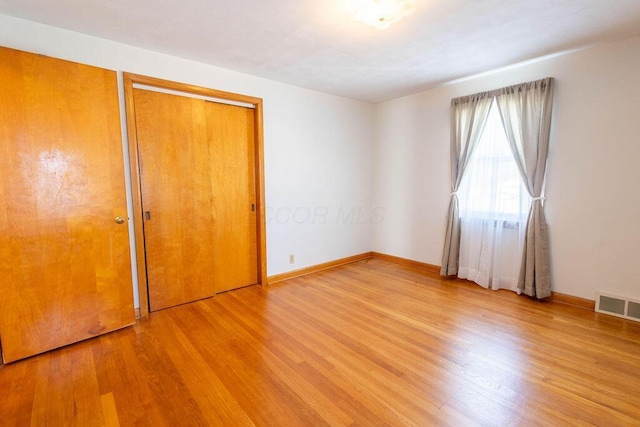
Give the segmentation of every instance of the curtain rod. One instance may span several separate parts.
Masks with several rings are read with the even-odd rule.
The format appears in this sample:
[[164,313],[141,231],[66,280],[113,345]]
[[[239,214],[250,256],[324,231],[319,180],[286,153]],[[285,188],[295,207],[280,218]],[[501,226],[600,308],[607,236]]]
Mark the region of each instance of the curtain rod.
[[481,92],[475,94],[458,97],[451,100],[452,105],[470,102],[471,101],[493,97],[507,93],[511,93],[539,86],[544,86],[553,84],[554,78],[552,77],[548,77],[541,79],[517,84],[489,91]]

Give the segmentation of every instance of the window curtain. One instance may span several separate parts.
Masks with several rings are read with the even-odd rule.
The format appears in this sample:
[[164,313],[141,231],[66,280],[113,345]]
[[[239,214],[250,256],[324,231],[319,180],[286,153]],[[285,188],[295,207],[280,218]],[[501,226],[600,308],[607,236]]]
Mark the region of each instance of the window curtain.
[[527,295],[541,299],[551,295],[550,276],[550,268],[547,225],[544,213],[543,192],[547,161],[551,120],[553,89],[553,78],[545,79],[521,84],[497,90],[496,99],[509,144],[525,186],[532,199],[526,225],[524,247],[517,289]]
[[459,202],[456,194],[471,158],[486,124],[493,98],[488,92],[453,99],[451,105],[451,195],[448,212],[446,233],[442,259],[441,276],[457,275],[459,263],[460,229]]
[[459,268],[458,277],[473,281],[485,288],[504,289],[518,292],[517,286],[521,264],[521,256],[524,244],[525,227],[531,203],[531,199],[523,183],[517,166],[507,140],[497,104],[493,102],[486,126],[458,191],[461,223]]

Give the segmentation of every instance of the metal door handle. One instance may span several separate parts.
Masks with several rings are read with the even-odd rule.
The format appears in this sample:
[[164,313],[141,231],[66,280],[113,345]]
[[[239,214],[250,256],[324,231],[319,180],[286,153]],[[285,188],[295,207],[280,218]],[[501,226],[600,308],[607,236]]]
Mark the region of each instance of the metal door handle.
[[120,216],[116,216],[115,218],[115,222],[118,224],[123,224],[125,222],[125,218],[124,218]]

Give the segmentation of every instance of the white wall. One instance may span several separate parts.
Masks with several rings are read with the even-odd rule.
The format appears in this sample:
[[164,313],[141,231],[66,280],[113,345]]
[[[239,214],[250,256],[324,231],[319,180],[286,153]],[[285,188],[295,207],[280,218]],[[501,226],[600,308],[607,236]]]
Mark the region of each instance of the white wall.
[[449,107],[451,98],[550,76],[556,78],[554,107],[547,180],[546,212],[550,228],[553,291],[593,299],[597,289],[640,298],[640,37],[635,37],[508,69],[376,105],[374,113],[374,137],[373,204],[384,208],[384,221],[373,225],[373,250],[433,264],[440,265],[446,215],[450,191],[449,176]]
[[[264,98],[264,126],[266,201],[269,213],[267,232],[268,274],[272,275],[348,256],[370,251],[370,224],[354,216],[358,207],[370,208],[371,202],[371,149],[372,105],[295,87],[122,44],[6,16],[0,15],[0,45],[119,71],[125,71]],[[296,264],[290,265],[288,259],[290,253],[295,254]]]
[[[595,289],[640,297],[640,167],[640,108],[640,36],[517,67],[376,105],[340,98],[72,32],[0,15],[0,45],[122,71],[126,71],[264,98],[268,271],[270,275],[372,250],[439,265],[449,193],[449,108],[450,98],[549,76],[557,78],[548,175],[546,211],[550,223],[553,285],[554,291],[593,299]],[[375,206],[373,231],[370,226],[370,206]],[[288,264],[288,254],[295,254],[296,264]]]

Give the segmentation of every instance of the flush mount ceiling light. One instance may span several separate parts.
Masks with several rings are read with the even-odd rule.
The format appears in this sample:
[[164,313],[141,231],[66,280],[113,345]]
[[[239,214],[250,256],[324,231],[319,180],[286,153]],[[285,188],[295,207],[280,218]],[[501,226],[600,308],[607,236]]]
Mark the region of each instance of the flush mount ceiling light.
[[368,25],[381,29],[385,29],[396,22],[415,11],[413,4],[409,1],[403,0],[355,0],[353,3],[354,10],[353,19]]

